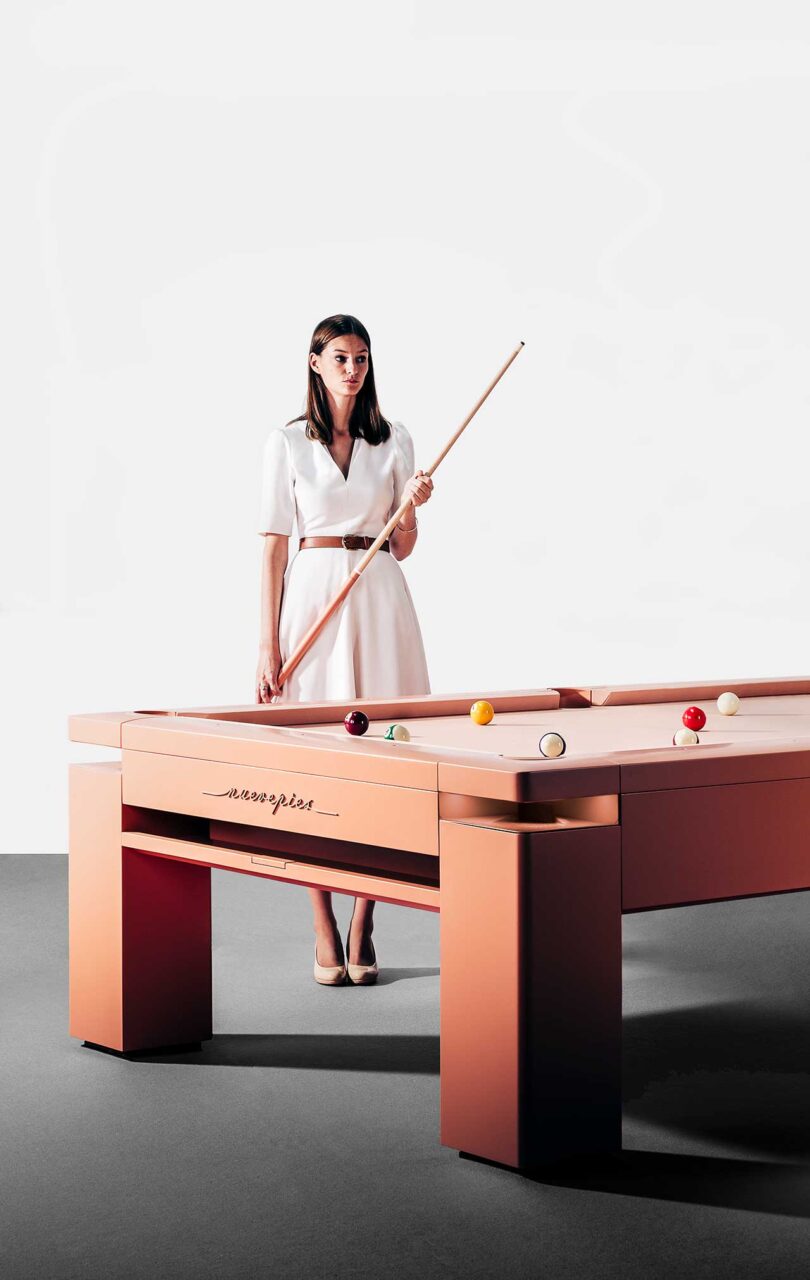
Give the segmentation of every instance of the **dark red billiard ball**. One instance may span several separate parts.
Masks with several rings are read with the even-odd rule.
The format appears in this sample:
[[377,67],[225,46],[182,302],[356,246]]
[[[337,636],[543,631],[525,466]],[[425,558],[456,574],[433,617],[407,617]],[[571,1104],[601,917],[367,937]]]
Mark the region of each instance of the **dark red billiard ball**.
[[369,720],[367,715],[361,711],[354,710],[348,713],[343,721],[347,732],[355,736],[360,736],[366,733],[369,726]]
[[706,714],[699,706],[691,706],[685,710],[682,717],[682,721],[684,726],[697,732],[705,726],[706,722]]

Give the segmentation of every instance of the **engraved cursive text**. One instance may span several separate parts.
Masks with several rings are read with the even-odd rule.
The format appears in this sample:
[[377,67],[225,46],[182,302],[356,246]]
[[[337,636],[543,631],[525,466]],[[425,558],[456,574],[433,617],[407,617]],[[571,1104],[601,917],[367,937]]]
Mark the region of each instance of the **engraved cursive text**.
[[289,808],[304,811],[310,811],[328,816],[339,816],[335,813],[331,813],[314,809],[314,803],[312,799],[306,800],[293,792],[288,796],[283,793],[276,794],[233,787],[217,793],[205,791],[201,794],[219,798],[229,798],[270,805],[275,816],[281,808]]

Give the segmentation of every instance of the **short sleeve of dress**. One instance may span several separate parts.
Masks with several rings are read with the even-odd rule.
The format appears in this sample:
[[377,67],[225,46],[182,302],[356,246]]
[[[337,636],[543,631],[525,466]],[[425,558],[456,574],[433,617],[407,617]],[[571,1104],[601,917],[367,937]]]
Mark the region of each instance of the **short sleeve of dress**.
[[415,470],[414,453],[414,448],[411,436],[402,423],[392,422],[394,447],[394,501],[391,509],[392,515],[402,501],[402,491],[407,480],[413,475]]
[[295,507],[294,478],[289,445],[282,428],[274,428],[269,434],[264,447],[259,522],[261,534],[270,533],[288,536],[292,534],[296,513]]

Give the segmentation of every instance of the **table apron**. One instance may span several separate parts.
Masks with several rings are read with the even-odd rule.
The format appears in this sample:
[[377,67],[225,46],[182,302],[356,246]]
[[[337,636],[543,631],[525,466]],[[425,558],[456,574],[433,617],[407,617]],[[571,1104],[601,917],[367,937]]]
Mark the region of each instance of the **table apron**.
[[634,911],[810,888],[810,778],[654,791],[621,796],[623,911]]
[[122,751],[122,797],[126,805],[254,825],[438,856],[438,796],[436,792],[172,756],[126,750]]

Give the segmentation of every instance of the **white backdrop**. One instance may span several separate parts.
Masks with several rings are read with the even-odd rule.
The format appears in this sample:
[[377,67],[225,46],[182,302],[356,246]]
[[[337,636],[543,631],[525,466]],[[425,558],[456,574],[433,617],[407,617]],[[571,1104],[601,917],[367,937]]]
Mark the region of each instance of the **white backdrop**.
[[3,18],[4,168],[4,318],[2,542],[3,797],[0,851],[58,851],[66,848],[66,761],[105,754],[66,744],[69,712],[250,701],[257,646],[259,461],[266,431],[301,411],[311,330],[328,313],[353,312],[369,327],[383,413],[406,423],[426,466],[520,338],[528,345],[439,474],[416,554],[404,565],[422,621],[434,689],[479,691],[573,682],[756,676],[808,673],[808,418],[810,20],[777,3],[529,5],[529,0],[420,0],[388,7],[377,0],[278,6],[257,2],[77,0],[19,5]]

